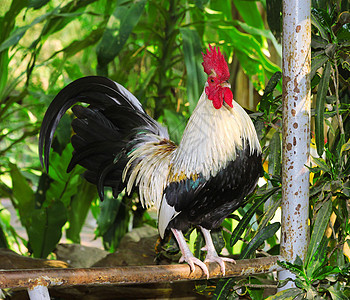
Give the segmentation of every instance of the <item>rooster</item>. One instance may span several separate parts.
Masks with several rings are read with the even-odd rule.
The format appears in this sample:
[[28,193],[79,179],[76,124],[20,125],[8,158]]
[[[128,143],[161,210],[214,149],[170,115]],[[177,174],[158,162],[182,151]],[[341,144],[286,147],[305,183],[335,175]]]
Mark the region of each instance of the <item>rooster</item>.
[[[158,212],[158,228],[160,237],[164,238],[165,233],[171,231],[176,239],[182,254],[180,262],[187,262],[192,272],[197,264],[209,278],[209,272],[205,262],[217,262],[225,275],[225,261],[235,263],[233,259],[221,257],[216,253],[210,233],[211,229],[219,227],[223,220],[241,205],[245,197],[255,188],[261,172],[261,148],[253,123],[243,108],[234,100],[228,80],[230,76],[228,66],[219,48],[210,46],[203,56],[203,68],[208,77],[202,94],[195,109],[188,122],[179,146],[172,142],[166,129],[148,115],[136,97],[121,85],[106,78],[98,76],[84,77],[73,82],[60,91],[48,108],[43,120],[39,138],[39,152],[41,163],[49,169],[49,155],[54,133],[61,118],[70,107],[79,102],[88,103],[88,108],[77,104],[71,109],[76,117],[72,122],[72,127],[75,133],[71,140],[74,150],[67,173],[77,164],[86,168],[84,176],[88,181],[97,185],[99,196],[103,201],[105,186],[112,187],[115,197],[124,189],[130,194],[134,188],[138,188],[139,198],[143,206],[147,208],[154,205]],[[207,255],[204,263],[192,254],[182,232],[194,226],[199,227],[205,239]]]

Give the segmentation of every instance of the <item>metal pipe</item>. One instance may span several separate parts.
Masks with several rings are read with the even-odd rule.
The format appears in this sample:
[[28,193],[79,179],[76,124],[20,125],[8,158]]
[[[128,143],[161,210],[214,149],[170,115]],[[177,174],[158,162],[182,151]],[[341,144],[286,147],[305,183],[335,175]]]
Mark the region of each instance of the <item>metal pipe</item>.
[[[308,217],[309,203],[309,172],[306,166],[309,166],[310,132],[310,80],[311,58],[311,23],[310,19],[311,5],[311,0],[283,0],[283,61],[282,65],[283,73],[283,124],[282,137],[283,141],[282,154],[282,209],[281,232],[281,254],[288,262],[294,262],[298,255],[303,260],[306,255],[309,239]],[[289,277],[293,278],[293,274],[288,271],[284,270],[279,273],[279,281]],[[294,286],[292,282],[281,289],[285,289]]]
[[[15,270],[0,271],[0,288],[27,288],[32,289],[37,286],[60,286],[108,284],[117,285],[152,283],[206,279],[206,276],[198,266],[192,274],[187,264],[175,264],[173,265],[135,266],[107,268],[81,268],[51,269]],[[268,257],[237,261],[237,264],[226,263],[226,277],[239,276],[247,276],[253,274],[267,273],[279,270],[280,268],[277,264],[277,260],[282,260],[281,256],[272,256]],[[218,278],[222,277],[219,264],[214,263],[207,264],[210,274],[210,278]]]
[[28,288],[28,293],[30,300],[50,300],[50,298],[47,286],[37,285],[39,286],[35,286],[32,288]]

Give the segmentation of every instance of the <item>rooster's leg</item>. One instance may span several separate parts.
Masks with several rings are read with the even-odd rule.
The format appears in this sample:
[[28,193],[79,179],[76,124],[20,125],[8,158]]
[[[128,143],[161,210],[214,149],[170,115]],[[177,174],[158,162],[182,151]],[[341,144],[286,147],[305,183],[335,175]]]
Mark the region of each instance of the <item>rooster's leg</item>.
[[234,259],[222,257],[219,257],[216,251],[211,237],[210,230],[208,230],[200,226],[202,232],[205,240],[206,245],[204,249],[205,250],[207,251],[207,255],[205,261],[206,262],[217,262],[220,266],[223,275],[225,275],[225,265],[224,261],[230,262],[232,263],[236,263]]
[[189,265],[192,273],[195,269],[195,265],[197,265],[201,268],[203,272],[207,277],[209,280],[209,272],[207,266],[200,260],[193,255],[188,246],[181,230],[178,230],[173,228],[171,229],[177,241],[179,246],[182,253],[182,256],[179,261],[180,263],[186,261]]

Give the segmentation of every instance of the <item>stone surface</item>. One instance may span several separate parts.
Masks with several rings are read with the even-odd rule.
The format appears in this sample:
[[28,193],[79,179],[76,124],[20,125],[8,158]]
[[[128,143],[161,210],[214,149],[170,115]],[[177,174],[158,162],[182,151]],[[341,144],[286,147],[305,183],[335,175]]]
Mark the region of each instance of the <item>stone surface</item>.
[[90,247],[77,244],[58,244],[54,252],[59,260],[67,262],[71,267],[80,268],[85,268],[90,267],[98,261],[102,259],[107,256],[109,252],[95,247]]
[[36,259],[20,255],[15,252],[8,249],[0,248],[0,269],[6,270],[15,269],[25,269],[48,268],[67,268],[68,264],[64,261],[56,260]]
[[134,265],[153,265],[157,264],[155,247],[157,243],[158,237],[158,230],[148,225],[142,226],[144,227],[134,229],[123,237],[116,252],[108,254],[107,256],[93,265],[95,267],[129,266]]

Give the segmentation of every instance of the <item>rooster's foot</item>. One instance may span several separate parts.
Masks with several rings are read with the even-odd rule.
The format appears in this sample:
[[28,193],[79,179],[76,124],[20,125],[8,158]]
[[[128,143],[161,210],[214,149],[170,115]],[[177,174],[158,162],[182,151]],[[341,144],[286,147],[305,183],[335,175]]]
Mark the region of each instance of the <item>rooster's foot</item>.
[[182,256],[179,261],[179,263],[185,262],[190,266],[191,272],[191,273],[195,271],[195,265],[199,266],[207,277],[208,280],[209,278],[209,271],[206,265],[200,260],[192,255],[188,255],[190,256]]
[[210,230],[200,227],[202,232],[205,239],[206,245],[202,250],[207,251],[207,255],[205,261],[203,262],[215,262],[219,264],[221,269],[222,274],[225,275],[225,261],[232,263],[236,263],[234,259],[222,257],[219,257],[216,251],[210,234]]
[[235,265],[236,261],[234,259],[223,257],[218,256],[216,252],[215,253],[211,253],[209,251],[204,262],[215,262],[219,264],[220,266],[221,271],[224,276],[225,274],[225,263],[223,262],[227,262],[234,263]]
[[207,267],[202,261],[195,257],[193,255],[189,248],[181,231],[173,228],[171,228],[172,231],[177,241],[181,251],[182,255],[182,256],[179,261],[180,263],[183,262],[187,262],[190,267],[192,273],[195,269],[195,265],[199,266],[202,270],[205,275],[206,275],[207,279],[209,279],[209,271]]

